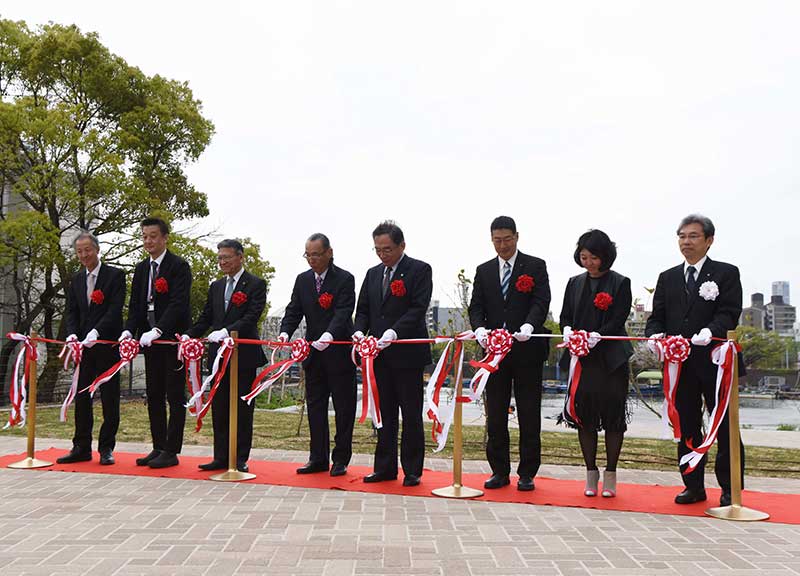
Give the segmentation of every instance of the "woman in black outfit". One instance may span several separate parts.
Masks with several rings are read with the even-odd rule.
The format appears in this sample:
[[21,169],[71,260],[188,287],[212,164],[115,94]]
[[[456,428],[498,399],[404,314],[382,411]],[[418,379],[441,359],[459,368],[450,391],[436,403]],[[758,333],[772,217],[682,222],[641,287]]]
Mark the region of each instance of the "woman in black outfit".
[[[605,233],[599,230],[590,230],[579,238],[574,255],[575,262],[587,271],[571,278],[567,284],[559,323],[566,339],[573,330],[584,330],[590,333],[589,344],[591,349],[588,355],[580,358],[582,373],[575,397],[575,412],[578,422],[565,417],[567,425],[578,429],[578,435],[587,471],[587,477],[584,495],[597,496],[599,476],[596,460],[599,430],[605,430],[606,461],[602,497],[616,496],[616,467],[621,450],[628,419],[626,404],[629,381],[629,357],[633,354],[630,341],[601,340],[599,336],[627,336],[625,325],[632,303],[630,280],[610,269],[616,258],[616,246]],[[563,368],[568,369],[570,358],[569,350],[565,350],[561,363]]]

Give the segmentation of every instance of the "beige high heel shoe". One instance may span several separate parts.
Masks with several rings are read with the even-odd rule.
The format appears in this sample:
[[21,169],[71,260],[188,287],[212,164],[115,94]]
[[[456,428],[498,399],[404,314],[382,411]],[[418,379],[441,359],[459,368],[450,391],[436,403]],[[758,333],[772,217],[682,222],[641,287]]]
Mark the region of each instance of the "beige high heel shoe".
[[616,496],[616,471],[611,471],[605,470],[603,474],[603,484],[602,497],[609,498]]
[[594,497],[597,495],[599,478],[599,470],[586,470],[586,482],[584,491],[584,495],[588,497]]

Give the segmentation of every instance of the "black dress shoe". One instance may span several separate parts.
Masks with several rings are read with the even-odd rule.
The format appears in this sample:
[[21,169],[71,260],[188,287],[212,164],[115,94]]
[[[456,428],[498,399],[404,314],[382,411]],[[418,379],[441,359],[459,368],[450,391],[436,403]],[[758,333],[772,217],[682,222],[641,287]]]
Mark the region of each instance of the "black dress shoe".
[[690,504],[698,502],[705,501],[707,498],[705,490],[692,490],[687,488],[677,495],[676,496],[674,501],[678,504]]
[[58,458],[56,462],[59,464],[65,464],[79,462],[90,461],[92,460],[92,456],[91,452],[80,451],[73,448],[67,455]]
[[162,451],[153,449],[148,455],[136,459],[136,466],[145,466],[149,464],[153,460],[159,456]]
[[403,486],[408,487],[415,486],[419,485],[421,480],[420,477],[412,474],[410,474],[405,476],[403,482]]
[[721,507],[730,506],[732,503],[732,499],[730,491],[724,491],[721,493],[720,500],[720,505]]
[[386,481],[396,480],[396,476],[392,476],[386,475],[379,473],[371,473],[363,478],[364,483],[374,483]]
[[509,476],[505,475],[493,474],[489,479],[485,481],[484,486],[487,489],[497,489],[509,485],[510,481]]
[[241,472],[245,473],[249,472],[249,468],[247,463],[245,462],[241,462],[237,464],[237,470]]
[[531,491],[535,490],[535,485],[532,477],[524,476],[520,476],[517,485],[517,491]]
[[303,466],[296,469],[296,474],[308,474],[326,471],[328,470],[328,463],[320,463],[308,462]]
[[347,471],[347,465],[343,464],[334,464],[330,471],[330,476],[334,477],[339,476],[345,475]]
[[148,464],[149,468],[158,469],[176,466],[179,464],[179,461],[176,454],[171,452],[166,451],[162,451],[155,459],[151,460]]
[[227,469],[227,463],[220,460],[215,459],[207,463],[197,465],[199,469],[205,471],[219,470],[223,469]]
[[104,450],[100,452],[100,461],[99,461],[101,465],[111,465],[115,464],[115,460],[113,454],[111,450]]

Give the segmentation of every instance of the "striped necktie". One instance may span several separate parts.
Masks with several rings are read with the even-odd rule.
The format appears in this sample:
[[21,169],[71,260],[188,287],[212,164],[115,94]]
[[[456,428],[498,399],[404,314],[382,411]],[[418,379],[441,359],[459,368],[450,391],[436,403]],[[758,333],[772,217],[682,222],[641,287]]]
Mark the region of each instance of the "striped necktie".
[[504,299],[507,295],[508,291],[510,282],[511,274],[511,267],[510,262],[506,261],[503,267],[503,274],[501,284],[501,289]]

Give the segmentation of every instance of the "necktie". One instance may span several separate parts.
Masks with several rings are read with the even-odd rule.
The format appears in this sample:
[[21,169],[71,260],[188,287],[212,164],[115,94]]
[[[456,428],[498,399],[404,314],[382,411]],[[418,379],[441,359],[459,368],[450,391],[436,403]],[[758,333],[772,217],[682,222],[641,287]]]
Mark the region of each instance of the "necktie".
[[687,293],[691,296],[695,294],[696,288],[696,283],[695,274],[696,270],[694,266],[688,266],[687,269],[686,287]]
[[225,310],[227,310],[231,299],[234,287],[234,278],[228,277],[224,296],[225,304]]
[[315,274],[316,282],[316,291],[318,295],[321,291],[323,280],[321,276],[317,274]]
[[508,292],[510,282],[511,272],[511,267],[510,262],[506,261],[503,267],[503,274],[501,284],[501,289],[504,299]]
[[148,300],[150,302],[154,301],[155,289],[155,283],[158,272],[158,263],[155,261],[151,261],[151,269],[150,288],[150,292]]
[[92,302],[91,297],[95,287],[95,277],[93,273],[89,273],[87,276],[87,301],[90,306]]
[[387,266],[384,271],[383,279],[382,284],[382,294],[385,298],[389,289],[391,273],[391,268]]

